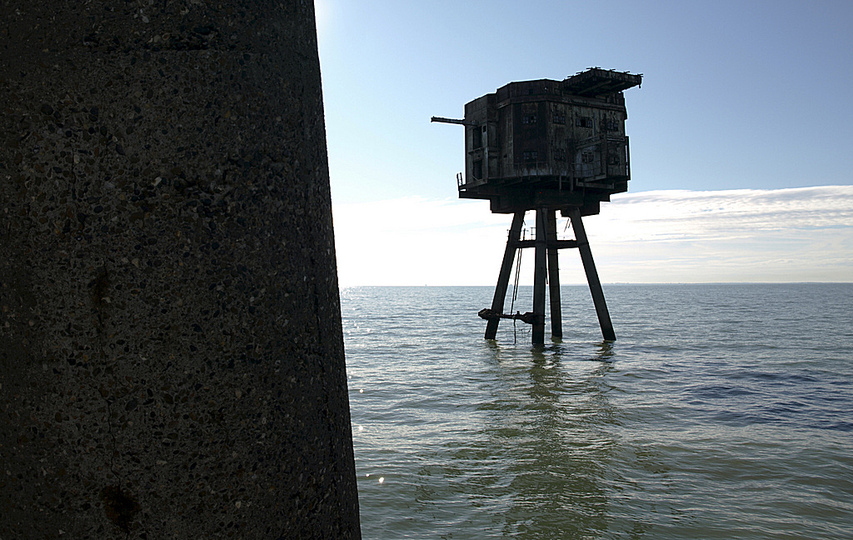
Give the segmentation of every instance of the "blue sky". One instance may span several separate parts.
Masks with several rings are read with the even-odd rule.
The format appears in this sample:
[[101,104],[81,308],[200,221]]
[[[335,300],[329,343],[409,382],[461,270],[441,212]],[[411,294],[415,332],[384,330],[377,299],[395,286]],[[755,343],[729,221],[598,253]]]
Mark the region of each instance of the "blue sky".
[[[544,78],[561,79],[593,65],[644,74],[643,86],[626,91],[633,177],[628,192],[585,221],[603,282],[768,281],[853,281],[853,105],[849,99],[853,82],[853,1],[579,2],[485,2],[316,0],[317,18],[340,278],[342,285],[494,284],[510,217],[490,214],[486,201],[457,201],[454,176],[465,164],[461,127],[429,123],[430,115],[461,117],[464,104],[511,81]],[[583,282],[576,253],[561,252],[563,282]]]

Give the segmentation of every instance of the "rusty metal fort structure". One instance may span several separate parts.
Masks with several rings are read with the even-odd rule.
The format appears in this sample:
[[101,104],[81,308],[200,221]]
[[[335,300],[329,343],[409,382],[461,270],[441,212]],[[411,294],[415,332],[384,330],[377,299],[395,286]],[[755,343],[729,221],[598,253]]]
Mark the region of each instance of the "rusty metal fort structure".
[[[590,68],[562,81],[545,79],[510,83],[465,105],[465,119],[433,117],[431,121],[464,125],[465,129],[466,175],[459,173],[457,182],[460,199],[489,199],[492,213],[512,214],[513,218],[491,308],[480,310],[479,316],[487,320],[485,339],[495,339],[500,319],[516,319],[531,324],[533,345],[544,344],[546,277],[549,285],[552,337],[562,337],[558,249],[575,247],[579,250],[604,339],[616,339],[581,217],[600,213],[600,202],[609,201],[611,194],[626,192],[630,174],[628,137],[625,132],[626,111],[623,90],[642,84],[642,75],[597,68]],[[533,312],[503,314],[509,281],[517,250],[535,248]],[[556,211],[571,220],[575,240],[557,240]],[[526,211],[536,212],[534,239],[522,239],[522,228]]]

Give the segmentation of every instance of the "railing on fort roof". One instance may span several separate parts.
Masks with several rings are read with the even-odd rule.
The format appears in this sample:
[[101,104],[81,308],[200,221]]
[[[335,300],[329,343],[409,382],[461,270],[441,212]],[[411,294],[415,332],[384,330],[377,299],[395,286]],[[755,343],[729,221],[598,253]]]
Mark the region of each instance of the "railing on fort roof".
[[[539,179],[559,179],[560,189],[572,189],[576,182],[580,183],[622,180],[629,178],[629,161],[627,148],[627,138],[621,139],[606,138],[602,137],[596,141],[597,150],[589,152],[589,159],[581,152],[577,157],[577,161],[564,162],[557,166],[545,161],[520,161],[515,163],[505,171],[505,175],[499,178],[490,178],[488,182],[514,180],[524,182]],[[483,178],[472,176],[466,179],[461,172],[456,175],[458,191],[466,191],[486,183]]]

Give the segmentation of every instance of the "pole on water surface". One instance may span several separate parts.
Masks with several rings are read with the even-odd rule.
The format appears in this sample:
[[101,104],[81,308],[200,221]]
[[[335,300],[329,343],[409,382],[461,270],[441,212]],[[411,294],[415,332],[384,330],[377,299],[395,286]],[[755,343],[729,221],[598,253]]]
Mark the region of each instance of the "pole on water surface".
[[[515,212],[510,230],[495,292],[490,310],[482,310],[481,315],[488,320],[485,335],[486,339],[495,340],[500,318],[520,319],[532,325],[532,345],[544,345],[546,304],[545,299],[546,280],[549,284],[549,288],[552,338],[562,338],[562,325],[558,252],[560,248],[578,247],[604,340],[615,341],[616,337],[580,214],[580,209],[576,207],[569,209],[569,215],[575,234],[576,240],[557,240],[556,223],[556,210],[544,207],[536,208],[536,231],[534,240],[520,240],[525,211]],[[535,251],[534,262],[533,311],[524,315],[502,314],[511,273],[517,248],[533,247]]]
[[547,228],[545,215],[547,211],[543,208],[538,208],[536,212],[535,256],[533,310],[534,318],[532,332],[532,345],[544,345],[545,307],[545,283],[547,272],[546,258],[547,244]]
[[[521,211],[514,214],[512,224],[508,236],[507,243],[491,308],[492,312],[497,313],[503,313],[506,293],[514,259],[524,219],[525,212]],[[487,326],[485,334],[485,339],[495,339],[500,319],[496,317],[488,320]]]
[[615,342],[616,337],[607,307],[599,278],[595,266],[589,244],[581,218],[579,208],[571,208],[569,214],[584,268],[604,339]]
[[558,258],[558,248],[556,242],[557,237],[556,218],[556,211],[552,210],[547,210],[548,256],[548,274],[550,299],[551,331],[553,338],[562,338],[561,311],[560,284]]

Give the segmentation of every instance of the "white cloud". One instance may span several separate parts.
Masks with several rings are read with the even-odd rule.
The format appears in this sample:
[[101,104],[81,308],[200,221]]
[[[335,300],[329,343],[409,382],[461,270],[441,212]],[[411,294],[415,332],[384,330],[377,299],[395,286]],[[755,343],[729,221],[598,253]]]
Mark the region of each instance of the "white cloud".
[[[584,219],[601,279],[605,282],[805,281],[853,281],[853,186],[821,186],[817,187],[771,190],[685,191],[656,191],[621,195],[602,207],[602,214]],[[432,200],[409,198],[358,204],[335,204],[334,211],[340,282],[344,285],[493,285],[499,269],[511,216],[491,214],[486,201]],[[579,257],[570,250],[562,250],[560,259],[562,283],[585,283]],[[532,282],[532,253],[524,253],[523,284]],[[531,212],[526,223],[534,222]]]

